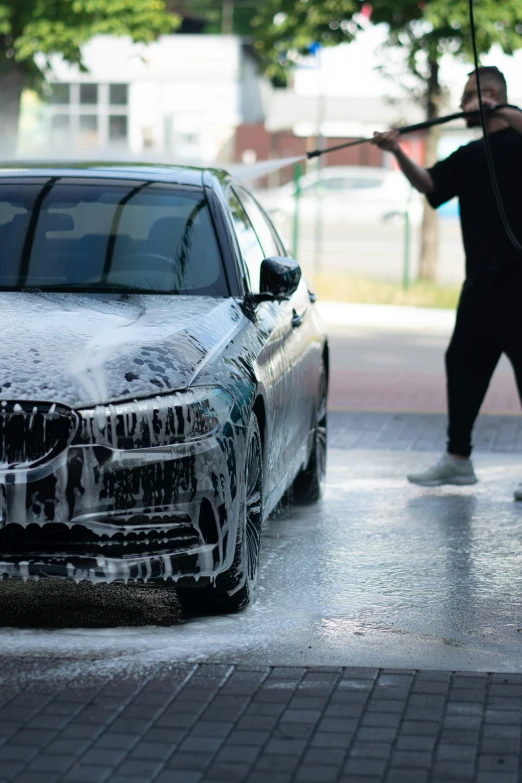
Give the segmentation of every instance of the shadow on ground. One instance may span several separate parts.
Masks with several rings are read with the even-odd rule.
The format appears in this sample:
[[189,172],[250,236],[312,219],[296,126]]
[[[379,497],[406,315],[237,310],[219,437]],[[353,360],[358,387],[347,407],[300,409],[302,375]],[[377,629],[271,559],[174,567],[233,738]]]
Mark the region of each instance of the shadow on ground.
[[35,629],[132,627],[145,626],[171,626],[185,621],[174,590],[169,588],[117,583],[107,584],[94,584],[84,581],[77,583],[67,580],[46,579],[24,581],[20,579],[7,579],[0,582],[0,627],[30,628]]

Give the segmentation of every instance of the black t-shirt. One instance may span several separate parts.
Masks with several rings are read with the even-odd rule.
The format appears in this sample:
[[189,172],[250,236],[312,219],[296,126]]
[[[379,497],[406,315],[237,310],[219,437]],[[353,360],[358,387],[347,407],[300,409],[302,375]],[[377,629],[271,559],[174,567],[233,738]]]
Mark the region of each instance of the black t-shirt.
[[[522,253],[516,249],[509,239],[502,223],[494,195],[487,163],[484,140],[480,139],[459,148],[447,158],[437,163],[430,170],[436,190],[426,196],[435,209],[455,196],[459,197],[461,226],[466,258],[466,275],[468,283],[478,279],[505,279],[518,268],[522,269]],[[522,135],[512,128],[507,128],[489,135],[491,151],[500,192],[505,211],[515,236],[522,244]]]

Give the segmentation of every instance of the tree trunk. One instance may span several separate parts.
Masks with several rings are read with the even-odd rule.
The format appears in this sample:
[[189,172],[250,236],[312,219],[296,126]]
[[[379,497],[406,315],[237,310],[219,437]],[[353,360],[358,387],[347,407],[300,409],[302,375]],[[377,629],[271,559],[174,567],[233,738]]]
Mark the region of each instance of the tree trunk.
[[15,63],[11,61],[9,69],[0,71],[0,94],[2,98],[0,106],[0,156],[6,160],[15,155],[17,143],[21,96],[25,81],[25,74],[23,69]]
[[[436,281],[439,240],[439,223],[436,211],[425,200],[421,232],[421,242],[419,268],[419,280]],[[440,113],[440,105],[441,91],[439,81],[439,68],[438,63],[436,59],[429,62],[430,72],[426,94],[427,116],[428,120],[438,117]],[[440,135],[440,126],[433,126],[427,131],[424,166],[431,166],[437,160],[437,148]]]

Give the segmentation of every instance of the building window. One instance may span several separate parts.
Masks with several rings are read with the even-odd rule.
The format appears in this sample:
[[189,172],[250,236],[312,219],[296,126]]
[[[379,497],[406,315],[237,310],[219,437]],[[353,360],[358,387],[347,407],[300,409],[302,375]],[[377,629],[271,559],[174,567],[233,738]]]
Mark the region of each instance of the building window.
[[51,137],[53,145],[61,146],[67,143],[70,137],[70,115],[63,113],[57,113],[52,115],[51,120]]
[[48,115],[50,126],[50,136],[53,146],[59,146],[66,143],[84,148],[93,148],[101,145],[112,144],[121,148],[128,144],[130,132],[129,105],[130,90],[128,83],[98,83],[94,82],[84,83],[57,83],[50,86]]
[[96,105],[98,102],[98,85],[94,83],[85,83],[80,85],[80,104],[85,105]]
[[128,84],[109,84],[109,101],[110,105],[119,106],[126,106],[128,103]]
[[50,98],[52,104],[64,105],[70,103],[70,84],[57,84],[52,85],[51,97]]
[[52,128],[53,132],[68,132],[70,127],[70,115],[66,114],[57,114],[52,115]]
[[98,119],[97,115],[80,115],[79,120],[79,139],[82,146],[92,146],[98,144]]
[[109,118],[109,139],[112,141],[127,141],[128,125],[128,119],[126,115],[111,115]]

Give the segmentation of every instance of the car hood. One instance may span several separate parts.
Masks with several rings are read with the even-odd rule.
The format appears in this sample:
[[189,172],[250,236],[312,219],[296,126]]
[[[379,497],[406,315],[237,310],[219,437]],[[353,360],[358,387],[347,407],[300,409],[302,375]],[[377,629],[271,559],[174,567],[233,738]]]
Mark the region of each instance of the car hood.
[[2,292],[0,296],[0,400],[27,400],[59,402],[74,407],[94,405],[120,399],[149,396],[187,387],[194,378],[230,339],[241,323],[242,313],[234,299],[216,299],[209,297],[85,295],[33,292]]

